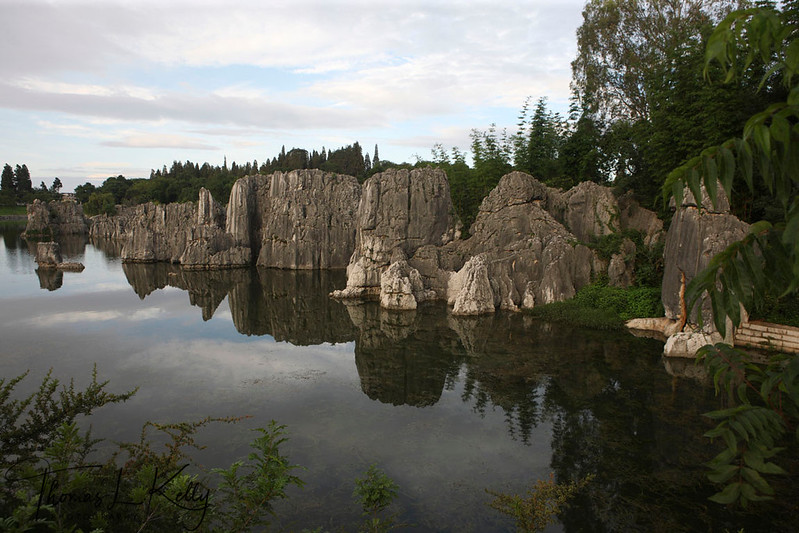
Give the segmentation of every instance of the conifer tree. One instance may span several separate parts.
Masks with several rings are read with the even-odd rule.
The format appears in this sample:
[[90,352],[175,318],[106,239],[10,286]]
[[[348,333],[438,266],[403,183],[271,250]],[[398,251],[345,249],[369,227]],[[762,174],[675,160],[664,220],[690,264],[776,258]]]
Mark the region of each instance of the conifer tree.
[[2,181],[0,185],[0,190],[5,191],[3,192],[9,191],[16,192],[16,182],[13,170],[9,164],[5,164],[3,168],[2,175]]

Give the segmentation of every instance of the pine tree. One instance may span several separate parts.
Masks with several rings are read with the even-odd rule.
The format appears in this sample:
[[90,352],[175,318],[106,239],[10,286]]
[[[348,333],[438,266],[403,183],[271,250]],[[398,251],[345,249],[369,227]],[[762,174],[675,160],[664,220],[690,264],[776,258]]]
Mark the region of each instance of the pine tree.
[[24,193],[31,192],[33,188],[29,171],[26,165],[24,164],[21,166],[17,165],[14,172],[16,180],[16,189],[18,193]]
[[13,170],[9,164],[5,164],[3,168],[2,175],[2,181],[0,185],[0,190],[5,192],[7,191],[16,192],[16,182]]
[[374,169],[379,169],[380,167],[380,162],[378,150],[378,146],[376,143],[374,150],[374,156],[372,160],[372,164]]

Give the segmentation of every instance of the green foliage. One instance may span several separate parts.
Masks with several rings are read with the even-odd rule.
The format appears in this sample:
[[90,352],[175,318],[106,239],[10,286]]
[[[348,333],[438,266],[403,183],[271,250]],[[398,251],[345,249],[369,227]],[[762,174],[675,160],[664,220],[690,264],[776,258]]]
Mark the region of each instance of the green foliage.
[[660,298],[660,289],[656,287],[635,287],[627,289],[607,285],[601,281],[586,286],[579,290],[574,299],[576,304],[585,308],[593,308],[609,314],[616,315],[623,321],[634,318],[663,316],[663,310]]
[[291,484],[301,488],[305,483],[291,472],[299,467],[290,463],[280,450],[280,445],[286,441],[284,425],[279,425],[272,419],[267,429],[261,428],[255,430],[262,434],[250,444],[254,451],[248,455],[248,464],[238,460],[227,469],[215,469],[211,472],[221,475],[222,480],[219,486],[219,491],[225,498],[226,504],[218,509],[218,517],[225,525],[225,531],[248,531],[257,526],[264,526],[269,524],[267,515],[274,516],[273,502],[287,497],[286,490]]
[[[213,495],[208,480],[188,470],[193,465],[187,450],[203,448],[194,441],[197,431],[211,423],[236,422],[241,418],[206,418],[199,421],[164,424],[145,422],[138,442],[124,443],[104,462],[87,463],[87,457],[95,452],[99,440],[92,439],[90,431],[80,434],[75,417],[101,405],[125,400],[133,394],[111,395],[104,391],[105,383],[96,383],[96,371],[92,383],[85,391],[75,392],[73,385],[57,390],[58,382],[47,375],[38,391],[21,400],[11,400],[10,395],[26,373],[7,382],[0,380],[0,413],[3,417],[0,465],[5,474],[0,480],[0,529],[6,531],[170,531],[185,530],[208,531],[246,531],[269,524],[267,517],[274,514],[272,503],[286,497],[286,490],[290,485],[302,486],[302,481],[291,472],[298,466],[290,464],[280,448],[285,442],[285,427],[272,421],[251,444],[254,451],[243,461],[237,461],[228,469],[215,469],[210,472],[222,477]],[[156,441],[164,445],[157,450]]]
[[74,380],[59,389],[60,381],[51,377],[52,368],[46,375],[37,391],[22,399],[12,399],[13,391],[28,374],[27,372],[11,379],[0,378],[0,465],[6,465],[15,460],[26,461],[42,451],[53,441],[62,425],[73,423],[79,415],[88,415],[95,409],[110,403],[124,402],[134,395],[136,390],[121,394],[116,394],[106,391],[107,382],[97,382],[97,371],[95,366],[90,384],[82,391],[76,391]]
[[794,295],[783,298],[778,298],[766,295],[759,310],[751,315],[750,319],[762,320],[768,322],[787,325],[795,327],[799,327],[799,296]]
[[83,205],[84,213],[88,216],[92,216],[100,214],[112,215],[116,214],[116,206],[114,197],[111,193],[105,192],[95,192],[90,194],[87,202]]
[[545,320],[568,322],[583,327],[608,330],[622,329],[626,320],[634,318],[663,316],[659,287],[634,287],[626,289],[607,285],[606,280],[599,280],[580,289],[573,299],[538,306],[528,311],[532,315]]
[[388,531],[397,527],[395,514],[383,519],[379,515],[389,507],[397,495],[398,485],[374,464],[369,466],[363,478],[356,478],[355,482],[356,486],[353,495],[361,506],[365,519],[362,530],[374,533]]
[[555,522],[557,516],[574,496],[593,479],[594,475],[589,475],[577,482],[563,483],[555,483],[554,474],[550,474],[549,480],[538,480],[527,492],[525,496],[500,493],[486,489],[486,492],[495,497],[488,505],[498,511],[513,518],[516,522],[517,531],[528,532],[537,532],[542,531],[550,524]]
[[706,437],[722,439],[726,447],[709,464],[711,471],[709,480],[724,485],[723,490],[711,497],[713,501],[723,504],[739,503],[744,507],[753,502],[771,499],[775,492],[763,475],[786,474],[785,469],[770,461],[784,449],[778,445],[799,418],[799,357],[783,355],[773,356],[766,366],[753,364],[745,352],[721,343],[714,346],[705,346],[698,355],[713,380],[717,394],[725,390],[733,407],[708,413],[704,415],[717,422],[717,426],[705,434]]
[[[719,24],[708,41],[705,72],[710,77],[717,70],[727,83],[739,79],[759,62],[770,67],[761,78],[761,87],[781,83],[788,93],[786,101],[773,104],[747,121],[741,137],[707,149],[671,173],[663,189],[664,198],[672,193],[679,205],[686,185],[695,198],[701,198],[703,187],[714,204],[718,203],[719,185],[729,197],[733,191],[736,174],[752,192],[756,182],[761,182],[782,209],[782,219],[776,223],[761,221],[752,225],[749,234],[713,258],[708,267],[690,281],[685,297],[692,307],[706,294],[710,299],[715,327],[724,336],[729,318],[735,328],[742,320],[741,307],[753,314],[762,311],[766,299],[794,297],[799,289],[799,107],[799,85],[797,79],[799,64],[799,41],[793,40],[794,28],[772,9],[750,9],[732,13]],[[723,439],[726,447],[710,464],[710,479],[725,486],[711,499],[722,504],[747,503],[771,498],[774,492],[766,476],[784,473],[782,468],[770,460],[779,456],[786,439],[799,440],[799,360],[796,355],[771,355],[765,367],[752,364],[745,354],[723,344],[704,347],[699,354],[714,381],[717,392],[726,391],[732,407],[708,414],[718,425],[706,436]]]

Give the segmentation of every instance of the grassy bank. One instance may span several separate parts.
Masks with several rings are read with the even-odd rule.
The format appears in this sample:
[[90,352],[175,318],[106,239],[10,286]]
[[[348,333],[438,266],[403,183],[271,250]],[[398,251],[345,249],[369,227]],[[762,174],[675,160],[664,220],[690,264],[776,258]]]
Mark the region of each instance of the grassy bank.
[[633,318],[654,317],[663,316],[664,312],[661,301],[660,289],[652,287],[636,287],[625,289],[609,286],[605,281],[598,281],[580,289],[573,299],[534,307],[528,313],[545,320],[568,322],[578,326],[600,329],[622,329],[626,320]]
[[0,216],[26,216],[27,214],[26,206],[0,206]]

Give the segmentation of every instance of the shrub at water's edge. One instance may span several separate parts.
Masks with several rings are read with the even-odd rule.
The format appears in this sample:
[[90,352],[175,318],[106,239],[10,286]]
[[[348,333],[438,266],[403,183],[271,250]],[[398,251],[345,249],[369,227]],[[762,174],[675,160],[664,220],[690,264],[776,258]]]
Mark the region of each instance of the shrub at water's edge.
[[529,311],[530,315],[547,320],[569,322],[579,326],[597,329],[623,329],[626,321],[632,318],[659,317],[663,316],[660,289],[656,287],[637,287],[626,289],[610,286],[605,281],[601,280],[581,288],[573,299],[535,307]]

